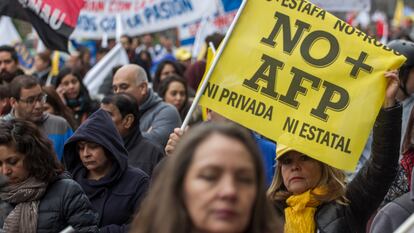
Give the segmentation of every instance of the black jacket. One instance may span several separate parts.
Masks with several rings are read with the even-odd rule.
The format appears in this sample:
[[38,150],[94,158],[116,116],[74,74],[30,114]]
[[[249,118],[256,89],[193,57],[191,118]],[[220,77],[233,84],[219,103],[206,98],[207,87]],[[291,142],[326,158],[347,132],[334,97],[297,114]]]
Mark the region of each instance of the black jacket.
[[[128,224],[136,211],[148,188],[149,178],[142,170],[128,166],[128,154],[123,145],[123,141],[111,119],[107,112],[100,109],[93,114],[77,129],[72,137],[65,143],[63,160],[67,168],[72,174],[74,178],[82,187],[89,198],[93,207],[99,214],[99,219],[98,223],[101,228],[101,232],[127,232],[126,224]],[[106,176],[99,180],[91,180],[87,179],[87,171],[81,162],[76,147],[78,141],[85,141],[97,143],[105,149],[106,155],[113,161],[113,166],[110,172]]]
[[[60,176],[56,181],[49,184],[45,194],[39,203],[37,233],[54,233],[59,232],[69,226],[72,226],[76,232],[83,233],[98,232],[97,221],[97,214],[92,209],[91,204],[79,185],[71,179],[63,176]],[[0,230],[3,226],[5,217],[14,207],[7,203],[0,200],[1,211],[9,212],[5,215],[0,214]]]
[[[392,108],[381,111],[374,125],[372,151],[370,158],[352,181],[346,186],[346,198],[351,202],[347,205],[342,205],[335,202],[325,203],[318,207],[315,216],[318,230],[322,233],[364,233],[366,224],[371,216],[380,205],[390,186],[397,173],[401,132],[401,121],[402,109],[400,105]],[[283,202],[274,203],[278,214],[284,220],[284,209],[287,205]]]
[[161,148],[142,136],[139,127],[139,121],[138,124],[132,129],[130,134],[123,138],[125,146],[128,151],[129,156],[128,157],[128,161],[129,165],[142,169],[145,172],[151,177],[154,167],[158,164],[158,162],[164,158],[164,152]]

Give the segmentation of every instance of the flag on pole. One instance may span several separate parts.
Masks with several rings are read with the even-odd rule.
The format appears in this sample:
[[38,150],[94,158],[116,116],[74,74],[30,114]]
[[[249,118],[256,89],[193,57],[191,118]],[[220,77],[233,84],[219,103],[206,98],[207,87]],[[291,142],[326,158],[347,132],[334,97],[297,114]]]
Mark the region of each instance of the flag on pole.
[[347,24],[333,15],[307,1],[303,1],[303,5],[288,4],[284,1],[249,1],[245,0],[231,28],[223,41],[205,78],[207,82],[197,95],[202,94],[200,104],[267,137],[334,167],[350,171],[354,170],[384,99],[387,81],[383,74],[388,70],[398,69],[404,62],[405,58],[373,38]]
[[108,54],[103,57],[85,76],[83,81],[89,92],[92,97],[97,97],[99,88],[102,84],[105,78],[111,75],[113,67],[121,65],[129,64],[129,59],[127,54],[125,50],[122,46],[121,43],[117,43],[115,47],[108,52]]
[[34,59],[27,48],[26,47],[22,42],[22,40],[11,19],[10,17],[6,16],[1,16],[0,19],[0,45],[6,45],[13,46],[16,50],[20,66],[25,70],[29,70],[33,67]]
[[404,1],[402,0],[397,0],[394,12],[394,17],[392,22],[394,26],[400,26],[404,15]]
[[23,1],[19,0],[0,0],[0,15],[5,15],[26,21],[32,24],[38,33],[44,44],[50,49],[63,51],[67,52],[68,38],[73,31],[77,23],[77,20],[81,9],[85,4],[84,0],[69,0],[71,1],[63,0],[27,0]]
[[2,16],[1,18],[0,16],[0,45],[8,45],[13,46],[13,45],[22,41],[20,36],[12,22],[11,18],[6,16]]

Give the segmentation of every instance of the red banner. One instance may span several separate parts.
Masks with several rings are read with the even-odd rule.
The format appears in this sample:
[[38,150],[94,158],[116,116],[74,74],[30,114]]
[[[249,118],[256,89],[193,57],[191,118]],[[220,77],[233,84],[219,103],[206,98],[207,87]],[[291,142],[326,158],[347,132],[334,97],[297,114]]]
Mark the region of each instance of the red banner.
[[67,51],[68,40],[76,25],[80,10],[85,5],[85,0],[6,0],[0,0],[0,15],[7,15],[11,17],[20,19],[31,23],[38,33],[46,47],[53,50]]

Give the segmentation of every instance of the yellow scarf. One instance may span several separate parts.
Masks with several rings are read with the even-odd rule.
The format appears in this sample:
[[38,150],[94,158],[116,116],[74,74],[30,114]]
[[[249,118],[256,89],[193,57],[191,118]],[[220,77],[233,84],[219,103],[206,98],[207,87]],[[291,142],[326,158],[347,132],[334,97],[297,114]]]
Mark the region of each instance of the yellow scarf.
[[316,229],[316,225],[314,217],[318,205],[320,205],[320,201],[315,199],[311,192],[321,194],[326,193],[326,189],[322,188],[315,188],[313,191],[309,190],[301,194],[297,195],[293,195],[289,197],[286,201],[288,207],[285,208],[285,218],[286,220],[284,228],[284,233],[314,233]]

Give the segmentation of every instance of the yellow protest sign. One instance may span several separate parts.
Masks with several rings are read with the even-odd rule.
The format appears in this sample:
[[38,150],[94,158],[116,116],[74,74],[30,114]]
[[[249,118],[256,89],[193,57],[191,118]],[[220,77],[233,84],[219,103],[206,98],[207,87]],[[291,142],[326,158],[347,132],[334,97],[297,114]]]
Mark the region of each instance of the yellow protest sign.
[[386,84],[385,71],[399,68],[406,59],[364,33],[348,25],[329,13],[306,1],[298,0],[251,0],[244,1],[235,22],[222,45],[209,72],[210,78],[201,98],[200,104],[266,136],[337,168],[348,170],[354,170],[384,98]]

